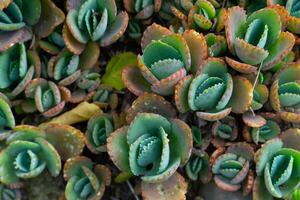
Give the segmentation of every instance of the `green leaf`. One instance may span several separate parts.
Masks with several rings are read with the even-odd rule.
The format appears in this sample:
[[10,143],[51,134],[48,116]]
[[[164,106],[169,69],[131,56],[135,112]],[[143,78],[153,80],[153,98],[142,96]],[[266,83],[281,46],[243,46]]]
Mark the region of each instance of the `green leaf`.
[[113,87],[118,90],[125,88],[125,86],[123,82],[121,77],[122,75],[122,71],[125,67],[130,66],[136,66],[137,64],[137,57],[134,53],[130,52],[124,52],[124,53],[114,56],[109,62],[106,68],[106,71],[103,77],[101,82],[105,84]]

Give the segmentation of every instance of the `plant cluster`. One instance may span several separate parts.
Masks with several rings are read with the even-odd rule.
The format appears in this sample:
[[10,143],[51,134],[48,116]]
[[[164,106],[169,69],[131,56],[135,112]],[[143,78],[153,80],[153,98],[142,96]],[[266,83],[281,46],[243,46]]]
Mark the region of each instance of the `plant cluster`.
[[[62,200],[138,199],[153,200],[213,199],[300,200],[300,1],[296,0],[61,0],[0,0],[0,199],[7,200],[57,199]],[[208,185],[214,189],[203,192]]]

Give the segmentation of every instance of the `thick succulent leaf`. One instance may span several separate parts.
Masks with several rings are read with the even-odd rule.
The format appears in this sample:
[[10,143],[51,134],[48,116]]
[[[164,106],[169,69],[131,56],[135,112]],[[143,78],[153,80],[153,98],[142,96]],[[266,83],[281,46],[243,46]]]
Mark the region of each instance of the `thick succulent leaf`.
[[180,112],[184,113],[190,110],[189,104],[188,101],[188,94],[190,85],[193,79],[192,80],[192,76],[187,76],[178,82],[178,83],[175,87],[175,92],[174,97],[176,106],[179,111]]
[[40,155],[40,159],[44,160],[47,164],[47,167],[50,172],[52,176],[58,176],[62,167],[61,160],[60,156],[54,147],[44,139],[42,138],[36,138],[35,141],[37,143],[40,145],[42,153]]
[[157,40],[161,39],[164,35],[169,35],[173,33],[168,29],[162,26],[155,23],[153,23],[153,24],[147,27],[143,34],[141,41],[142,50],[144,51],[145,47],[148,46],[149,42],[150,44],[152,40]]
[[143,94],[145,92],[149,92],[151,91],[151,87],[149,83],[145,80],[138,67],[125,67],[122,71],[122,80],[127,89],[137,96],[139,96]]
[[263,24],[267,25],[269,29],[268,33],[268,37],[266,43],[267,47],[271,45],[275,41],[277,40],[281,32],[281,22],[280,17],[276,11],[272,9],[266,8],[265,9],[261,9],[253,13],[248,17],[247,22],[247,26],[248,28],[249,24],[253,22],[254,20],[259,19]]
[[124,84],[122,80],[122,70],[126,67],[132,67],[137,65],[137,56],[134,54],[130,52],[125,52],[123,53],[111,58],[106,67],[106,71],[101,80],[102,82],[103,83],[111,86],[118,90],[120,90],[124,88]]
[[300,25],[300,21],[299,18],[295,17],[289,17],[289,19],[287,23],[287,29],[292,32],[298,34],[300,33],[300,27],[299,29]]
[[14,116],[12,112],[9,104],[2,98],[0,98],[0,124],[1,128],[2,126],[10,128],[14,128],[15,126],[15,121]]
[[127,143],[127,133],[128,127],[125,127],[118,129],[110,135],[108,139],[107,140],[107,150],[110,157],[114,163],[120,170],[125,171],[131,171],[129,165],[129,147]]
[[132,122],[139,112],[140,113],[155,113],[163,116],[167,118],[175,118],[176,114],[176,112],[172,105],[162,97],[155,94],[149,93],[144,93],[144,94],[140,96],[133,102],[131,107],[127,110],[126,116],[126,120],[128,124]]
[[[66,23],[70,32],[71,32],[73,37],[78,41],[81,43],[86,44],[88,40],[88,36],[86,32],[84,32],[78,27],[77,20],[79,14],[77,10],[70,10],[66,18]],[[66,40],[65,43],[67,44]]]
[[259,177],[256,177],[253,188],[253,193],[252,191],[253,196],[253,200],[273,200],[273,199],[272,195],[268,192],[267,191],[266,193],[267,189],[265,185],[263,177],[257,176]]
[[187,191],[187,184],[184,179],[180,174],[176,173],[167,180],[161,183],[152,183],[142,182],[142,195],[145,200],[155,199],[159,200],[168,199],[185,199],[185,194]]
[[207,46],[206,41],[203,35],[193,30],[186,30],[183,34],[184,39],[185,39],[190,51],[191,57],[191,71],[194,73],[196,73],[199,69],[204,60],[208,57]]
[[63,29],[63,36],[64,42],[69,50],[71,52],[78,55],[82,53],[85,47],[85,44],[82,43],[77,40],[72,34],[67,24],[64,24]]
[[239,37],[243,37],[244,29],[245,29],[244,25],[246,22],[246,20],[247,16],[245,10],[242,8],[237,6],[228,9],[228,15],[227,19],[225,23],[225,30],[228,47],[232,54],[236,55],[234,54],[236,53],[234,47],[235,39]]
[[268,51],[267,51],[262,48],[252,45],[248,43],[245,40],[238,38],[235,41],[234,46],[237,56],[244,62],[247,64],[253,65],[257,65],[261,63],[266,59],[269,54]]
[[181,166],[185,165],[185,164],[188,160],[191,154],[193,143],[193,138],[191,130],[188,125],[184,122],[180,120],[176,119],[172,119],[171,122],[172,134],[169,135],[170,143],[170,149],[174,151],[174,155],[179,156],[181,159]]
[[285,149],[286,148],[291,148],[300,151],[299,143],[300,139],[300,130],[296,128],[292,128],[285,131],[284,132],[280,137],[284,144]]
[[110,26],[108,30],[106,31],[101,39],[100,44],[100,46],[104,47],[109,45],[113,43],[119,39],[124,33],[126,30],[128,24],[129,18],[127,13],[126,12],[122,12],[118,14],[115,20]]
[[95,42],[90,41],[86,46],[83,52],[81,53],[80,58],[79,68],[82,70],[87,70],[93,68],[97,62],[100,55],[100,50],[99,45]]
[[[34,27],[35,34],[36,33],[41,37],[46,37],[50,35],[54,29],[64,21],[65,17],[64,13],[51,1],[49,0],[40,0],[41,4],[42,11],[38,22]],[[36,8],[35,5],[34,8]],[[32,6],[34,5],[29,5]]]
[[62,160],[67,160],[67,159],[72,157],[77,156],[83,151],[84,145],[84,137],[82,132],[70,126],[66,125],[57,125],[51,124],[44,128],[46,135],[46,137],[47,141],[53,145],[61,157]]
[[64,179],[67,181],[71,178],[75,176],[82,175],[83,175],[82,167],[86,167],[87,168],[92,169],[93,165],[93,163],[89,158],[82,156],[77,156],[75,157],[69,158],[66,162],[64,166],[63,173]]
[[31,31],[27,26],[16,31],[10,32],[1,32],[0,35],[0,51],[4,51],[11,47],[13,45],[17,43],[21,43],[26,41],[32,38],[32,33]]
[[229,108],[227,108],[223,110],[216,112],[196,112],[197,117],[200,117],[198,118],[203,119],[209,121],[214,121],[222,119],[229,115],[232,109],[230,106]]
[[251,73],[255,73],[257,70],[258,69],[254,66],[244,63],[242,63],[228,57],[225,57],[225,59],[228,65],[232,67],[234,69],[239,72],[248,74]]
[[273,139],[268,141],[264,144],[262,146],[255,154],[254,161],[255,159],[256,167],[256,172],[258,175],[259,176],[263,174],[265,168],[267,163],[277,152],[279,150],[283,147],[283,142],[279,139]]
[[127,141],[129,145],[131,144],[141,136],[146,133],[148,134],[155,135],[157,131],[157,127],[161,127],[164,129],[166,133],[171,133],[171,125],[169,121],[164,117],[157,114],[149,113],[138,113],[135,118],[130,125],[128,129],[127,140]]
[[228,106],[232,107],[232,111],[236,113],[242,113],[246,111],[250,108],[253,97],[253,90],[252,85],[249,80],[245,78],[240,76],[237,76],[233,78],[233,90],[231,98],[228,104]]
[[181,69],[174,73],[170,76],[163,79],[158,82],[154,83],[151,87],[152,91],[158,94],[165,96],[170,95],[174,93],[175,86],[181,79],[185,77],[187,72],[186,71],[184,68],[181,68]]
[[267,58],[264,60],[262,69],[265,70],[272,68],[278,61],[283,59],[291,50],[293,47],[295,42],[295,38],[294,37],[291,33],[287,32],[282,32],[279,36],[278,40],[276,40],[273,44],[269,46],[268,50],[269,54]]

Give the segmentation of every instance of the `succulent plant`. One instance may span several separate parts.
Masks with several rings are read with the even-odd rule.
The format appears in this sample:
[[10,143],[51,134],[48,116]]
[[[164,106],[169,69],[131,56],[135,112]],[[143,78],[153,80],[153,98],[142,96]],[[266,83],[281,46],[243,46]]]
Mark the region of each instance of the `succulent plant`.
[[270,89],[270,102],[273,109],[278,112],[283,120],[296,123],[300,123],[300,111],[299,113],[300,105],[300,77],[300,65],[297,63],[293,63],[288,65],[281,70],[275,75],[273,84]]
[[87,146],[92,152],[97,154],[101,152],[105,152],[106,150],[106,141],[109,135],[120,126],[120,122],[117,115],[113,115],[102,113],[98,114],[96,114],[96,115],[89,119],[85,136],[86,140],[86,144]]
[[261,64],[264,71],[271,68],[284,57],[285,57],[292,48],[295,42],[294,36],[288,32],[281,32],[281,22],[279,14],[275,10],[268,8],[261,9],[253,13],[248,18],[244,9],[240,7],[233,7],[228,9],[228,17],[225,24],[226,33],[226,37],[229,49],[232,54],[237,56],[242,62],[237,61],[233,61],[229,64],[238,69],[242,68],[246,68],[252,69],[257,65]]
[[[138,56],[138,66],[140,70],[139,79],[135,78],[134,80],[132,76],[137,76],[136,73],[123,73],[123,78],[127,87],[134,91],[138,95],[143,93],[142,88],[138,85],[145,85],[145,88],[150,88],[154,92],[161,95],[169,95],[173,93],[175,84],[184,77],[189,70],[196,72],[205,58],[207,57],[207,49],[204,36],[192,30],[185,31],[182,35],[174,34],[169,30],[157,24],[153,24],[147,28],[143,34],[142,43],[143,54]],[[172,68],[168,68],[169,64],[173,66]]]
[[[224,118],[226,116],[233,110],[235,112],[243,112],[249,109],[252,98],[252,84],[248,81],[241,77],[237,77],[233,78],[228,72],[225,62],[218,58],[210,58],[201,66],[201,73],[194,78],[188,76],[177,84],[175,90],[175,100],[177,108],[181,112],[185,112],[190,110],[197,111],[197,116],[206,120],[212,121]],[[240,91],[245,92],[242,96]]]
[[41,66],[39,58],[35,52],[26,50],[25,44],[21,43],[22,44],[17,44],[2,52],[0,52],[0,61],[1,65],[0,82],[0,87],[3,92],[9,96],[14,97],[23,92],[26,86],[34,77],[38,77],[40,74],[40,70]]
[[192,126],[191,129],[192,129],[193,141],[193,150],[194,154],[202,156],[202,153],[205,152],[208,147],[211,143],[212,139],[210,130],[209,132],[206,132],[202,130],[202,129],[196,126]]
[[[281,139],[276,138],[266,142],[255,154],[256,170],[258,177],[256,178],[255,185],[253,192],[253,199],[257,200],[262,199],[266,199],[271,197],[282,198],[287,197],[295,189],[296,189],[300,182],[299,169],[300,152],[296,150],[289,147],[288,144],[284,143]],[[265,188],[268,192],[261,193]]]
[[195,29],[198,28],[202,29],[203,30],[210,30],[213,25],[213,20],[216,16],[216,10],[214,6],[209,1],[205,0],[197,0],[194,5],[189,12],[188,17],[188,23],[190,27]]
[[86,70],[82,71],[80,76],[77,80],[76,83],[77,89],[76,89],[72,92],[71,97],[69,100],[70,102],[75,103],[79,103],[85,100],[91,99],[92,97],[95,93],[94,91],[98,88],[100,84],[100,80],[101,76],[100,74],[92,70]]
[[110,106],[111,109],[115,109],[117,107],[118,103],[118,97],[116,93],[114,92],[113,88],[104,85],[100,85],[96,91],[95,92],[92,98],[93,102],[100,106],[100,107],[105,108],[108,106]]
[[37,176],[47,169],[51,174],[53,176],[58,176],[60,172],[61,168],[61,161],[60,157],[58,153],[55,149],[45,138],[45,133],[41,130],[35,127],[31,126],[21,125],[14,128],[11,136],[7,139],[6,143],[6,147],[1,151],[0,156],[1,166],[0,179],[2,183],[10,185],[18,186],[20,181],[24,179],[28,179],[33,178]]
[[[287,29],[292,32],[298,34],[300,33],[300,28],[299,5],[300,5],[298,1],[294,0],[278,1],[280,0],[267,0],[267,4],[272,7],[279,11],[280,8],[280,12],[283,15],[287,15],[287,18],[285,19],[287,24]],[[281,10],[283,9],[277,6],[279,5],[285,8],[285,10],[283,11]]]
[[26,87],[25,94],[28,99],[24,102],[23,106],[25,111],[29,109],[34,111],[36,110],[43,114],[46,117],[51,117],[56,115],[60,113],[64,107],[66,102],[70,97],[70,92],[67,88],[61,87],[59,87],[54,83],[41,78],[37,78],[30,81],[30,82]]
[[265,143],[265,142],[278,136],[281,132],[280,126],[279,125],[275,120],[271,119],[267,119],[265,124],[263,126],[259,127],[247,127],[249,126],[244,127],[243,133],[244,135],[245,140],[250,142],[252,141],[256,144],[261,143]]
[[[212,165],[212,172],[214,176],[214,180],[217,186],[222,189],[228,191],[236,191],[240,189],[243,184],[243,189],[246,194],[249,186],[250,188],[250,192],[253,184],[253,174],[250,168],[250,164],[253,159],[254,151],[250,145],[246,143],[238,143],[232,145],[222,154],[218,156],[213,160]],[[252,178],[248,178],[247,176],[252,176]]]
[[1,184],[0,187],[0,198],[4,200],[21,200],[21,194],[20,190],[8,187],[5,185]]
[[52,57],[48,63],[48,76],[58,82],[58,84],[62,86],[66,86],[71,84],[75,82],[80,76],[81,74],[81,70],[79,69],[79,65],[80,59],[78,55],[74,54],[66,50],[61,51],[57,56],[58,57]]
[[204,182],[204,184],[209,182],[211,178],[211,174],[209,164],[209,157],[207,153],[202,154],[204,155],[193,155],[188,162],[185,167],[185,170],[188,176],[191,180],[196,181],[199,179],[200,179],[203,184]]
[[216,122],[215,122],[212,127],[212,134],[214,137],[214,138],[211,143],[217,147],[221,146],[225,146],[226,142],[231,142],[237,139],[238,135],[238,128],[236,123],[235,118],[231,117],[232,116],[228,116]]
[[123,34],[127,28],[128,20],[128,16],[126,12],[121,12],[117,15],[117,8],[114,0],[88,0],[82,2],[79,6],[70,8],[66,18],[66,22],[67,26],[64,31],[64,39],[67,47],[70,51],[74,53],[79,53],[77,48],[88,43],[88,41],[92,41],[97,42],[102,46],[107,46],[113,43],[119,39]]
[[142,180],[150,183],[161,182],[171,177],[180,165],[182,166],[186,163],[190,156],[192,147],[192,134],[190,128],[183,121],[176,119],[171,119],[169,120],[157,114],[147,113],[139,113],[129,125],[118,129],[110,135],[107,141],[108,152],[115,165],[121,170],[131,172],[136,176],[141,176]]
[[163,0],[152,0],[148,1],[136,0],[123,0],[124,6],[127,12],[131,13],[135,13],[135,18],[139,20],[147,20],[153,16],[155,14],[153,13],[157,13],[160,11],[162,4],[165,1]]
[[[26,1],[20,0],[11,0],[9,1],[1,2],[1,19],[0,36],[1,40],[0,51],[4,51],[14,44],[23,42],[29,40],[32,36],[32,32],[28,26],[33,26],[33,30],[38,36],[45,37],[51,34],[55,27],[62,23],[64,19],[64,13],[50,0],[33,0],[29,6]],[[45,23],[46,17],[47,19],[47,23]]]
[[66,200],[82,199],[83,200],[91,199],[100,200],[104,193],[106,186],[110,185],[111,179],[111,172],[106,166],[98,164],[93,163],[89,158],[82,156],[76,156],[78,157],[73,157],[67,160],[64,166],[64,177],[67,182],[65,192],[65,196]]

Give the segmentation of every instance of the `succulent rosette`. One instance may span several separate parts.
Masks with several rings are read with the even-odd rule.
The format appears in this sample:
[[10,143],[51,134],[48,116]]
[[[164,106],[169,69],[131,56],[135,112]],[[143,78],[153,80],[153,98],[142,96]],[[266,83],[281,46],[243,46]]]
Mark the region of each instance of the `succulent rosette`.
[[81,69],[79,68],[79,64],[80,60],[79,56],[75,54],[73,54],[67,50],[63,50],[56,56],[58,57],[53,57],[48,63],[48,76],[56,81],[57,81],[60,86],[65,86],[69,85],[73,83],[80,77],[81,73]]
[[226,37],[229,49],[232,54],[237,56],[241,61],[230,60],[229,64],[238,71],[248,73],[257,67],[254,66],[261,64],[262,66],[262,70],[266,70],[271,68],[284,57],[285,57],[292,48],[295,42],[294,36],[288,32],[281,32],[282,26],[280,16],[275,10],[268,8],[261,9],[253,13],[247,17],[246,12],[243,8],[237,6],[228,9],[228,17],[225,23]]
[[272,119],[267,119],[265,124],[259,127],[253,127],[245,126],[243,130],[244,139],[249,142],[253,142],[252,141],[256,144],[260,143],[264,143],[267,141],[276,137],[281,133],[281,129],[277,121],[276,121]]
[[197,0],[195,1],[175,1],[175,6],[172,6],[171,9],[172,13],[181,21],[183,26],[195,29],[206,30],[215,29],[216,32],[220,32],[224,27],[224,22],[226,18],[227,14],[226,9],[222,8],[220,10],[220,5],[217,1],[203,0]]
[[[276,0],[267,0],[267,4],[272,7],[276,9],[275,10],[279,11],[280,14],[287,17],[283,19],[286,20],[287,29],[292,32],[298,34],[300,34],[300,16],[299,16],[300,6],[299,2],[296,0],[286,0],[282,1]],[[283,12],[282,7],[286,8],[285,9]],[[280,5],[281,7],[278,6]]]
[[164,3],[164,0],[149,0],[151,1],[145,0],[123,0],[124,6],[127,12],[131,13],[135,13],[135,18],[139,20],[147,20],[153,16],[154,14],[159,12],[163,3]]
[[187,175],[191,180],[196,181],[199,179],[203,184],[208,183],[211,179],[212,176],[210,170],[209,162],[209,158],[208,154],[204,152],[203,155],[193,155],[188,162],[185,167],[185,172],[186,170]]
[[114,89],[108,86],[102,85],[100,85],[96,91],[94,93],[92,97],[92,101],[96,104],[103,108],[107,108],[108,106],[112,109],[114,109],[117,107],[118,103],[118,97],[117,93],[115,93]]
[[235,118],[231,117],[232,116],[228,116],[216,122],[215,122],[212,127],[212,133],[213,137],[212,144],[217,147],[224,146],[227,142],[231,142],[237,139],[238,135],[238,128],[236,123]]
[[21,194],[20,190],[8,187],[2,184],[0,186],[0,198],[4,200],[21,200]]
[[185,77],[188,71],[196,72],[200,66],[203,60],[207,58],[207,48],[205,39],[203,35],[196,32],[197,31],[189,30],[185,31],[182,35],[176,34],[168,29],[156,24],[151,24],[144,32],[141,43],[143,52],[143,54],[138,56],[138,63],[139,71],[135,70],[135,68],[125,68],[125,72],[123,73],[122,77],[127,87],[137,95],[141,95],[143,92],[151,90],[156,93],[162,95],[169,95],[173,94],[175,85],[178,81]]
[[112,114],[100,113],[101,114],[97,114],[88,120],[87,130],[85,135],[87,147],[88,147],[90,151],[97,154],[101,152],[105,152],[106,150],[106,141],[109,136],[113,131],[119,127],[120,123],[118,116]]
[[253,161],[254,151],[250,145],[246,143],[237,143],[230,146],[225,152],[221,153],[215,157],[212,156],[213,160],[211,158],[212,170],[215,184],[220,188],[226,191],[236,191],[242,188],[245,196],[251,191],[253,184],[253,174],[250,168],[251,162]]
[[[66,25],[64,29],[64,38],[67,48],[72,52],[77,54],[82,52],[84,48],[81,47],[86,45],[90,41],[98,42],[102,46],[107,46],[115,42],[122,36],[125,31],[127,27],[129,18],[126,12],[121,12],[117,15],[117,8],[115,0],[85,0],[87,1],[82,1],[80,5],[72,7],[69,10],[66,19]],[[78,51],[79,48],[82,51]]]
[[2,52],[0,52],[0,62],[1,66],[0,70],[0,87],[3,93],[7,94],[9,97],[13,98],[22,92],[23,92],[27,84],[35,77],[40,76],[41,64],[38,55],[33,51],[26,50],[25,44],[21,43],[17,44]]
[[[5,50],[14,44],[23,42],[29,40],[32,36],[32,32],[28,26],[33,26],[33,30],[38,36],[45,37],[51,34],[55,27],[62,23],[64,19],[64,13],[50,0],[35,0],[31,1],[31,4],[27,4],[27,1],[19,0],[12,0],[8,1],[2,1],[0,4],[1,8],[0,13],[1,13],[0,28],[0,42],[1,40],[0,51]],[[47,23],[44,22],[47,17]]]
[[255,185],[253,191],[253,200],[268,199],[272,199],[272,197],[280,198],[284,198],[291,194],[300,184],[299,168],[300,162],[300,155],[299,148],[295,150],[293,145],[291,145],[295,142],[290,140],[300,141],[299,134],[297,135],[291,134],[294,136],[287,138],[287,137],[282,140],[278,138],[273,139],[268,141],[255,153],[256,171],[258,176],[255,181]]
[[110,135],[107,141],[108,152],[115,165],[122,171],[130,172],[137,176],[141,176],[142,181],[153,183],[161,182],[166,180],[173,175],[179,166],[183,166],[186,163],[190,156],[192,147],[192,136],[191,129],[183,121],[176,119],[168,119],[157,114],[149,113],[139,113],[129,125],[118,129]]
[[206,0],[197,0],[194,5],[189,12],[188,17],[188,25],[192,28],[196,29],[198,28],[204,30],[208,30],[212,28],[214,22],[213,21],[216,16],[216,10],[212,3]]
[[[248,142],[254,142],[255,144],[264,143],[267,141],[276,137],[281,133],[280,123],[280,119],[278,119],[278,116],[272,113],[260,113],[260,115],[256,114],[256,119],[257,123],[250,123],[246,119],[246,124],[243,129],[243,133],[244,139]],[[264,114],[264,117],[260,116]]]
[[1,151],[0,156],[1,165],[0,178],[1,182],[8,185],[13,185],[17,186],[20,181],[23,180],[33,178],[41,174],[43,171],[48,170],[52,176],[58,176],[60,172],[61,168],[61,161],[60,157],[58,153],[55,149],[45,138],[45,133],[41,130],[35,127],[31,126],[21,125],[14,128],[11,136],[7,139],[6,143],[6,147]]
[[222,59],[216,58],[210,58],[201,66],[201,73],[194,78],[188,76],[183,79],[176,85],[175,92],[175,102],[177,107],[180,112],[186,112],[190,110],[197,111],[197,116],[206,120],[212,121],[224,118],[232,111],[238,113],[242,113],[249,109],[252,99],[252,84],[245,78],[239,76],[232,78],[231,74],[229,74],[225,63]]
[[92,70],[84,70],[76,81],[76,87],[72,92],[71,97],[69,100],[70,102],[75,103],[79,103],[85,100],[89,100],[92,99],[92,98],[95,93],[95,91],[100,85],[101,80],[100,82],[101,75],[98,73]]
[[65,200],[72,200],[77,199],[86,200],[90,199],[99,200],[101,199],[104,193],[106,186],[110,185],[111,179],[111,172],[106,166],[98,164],[93,163],[89,158],[82,156],[77,156],[71,158],[67,160],[64,166],[64,177],[67,183],[65,190]]
[[274,81],[270,89],[270,101],[271,105],[276,112],[278,112],[283,120],[296,123],[300,123],[300,111],[299,113],[300,107],[300,67],[299,63],[293,63],[289,64],[277,73],[274,77]]
[[27,111],[29,112],[36,111],[36,110],[43,114],[46,117],[50,117],[54,116],[58,114],[62,111],[64,107],[66,102],[70,98],[71,94],[69,90],[67,88],[63,87],[58,87],[54,82],[45,80],[41,78],[37,78],[30,81],[25,90],[25,94],[27,98],[22,105],[25,112]]

